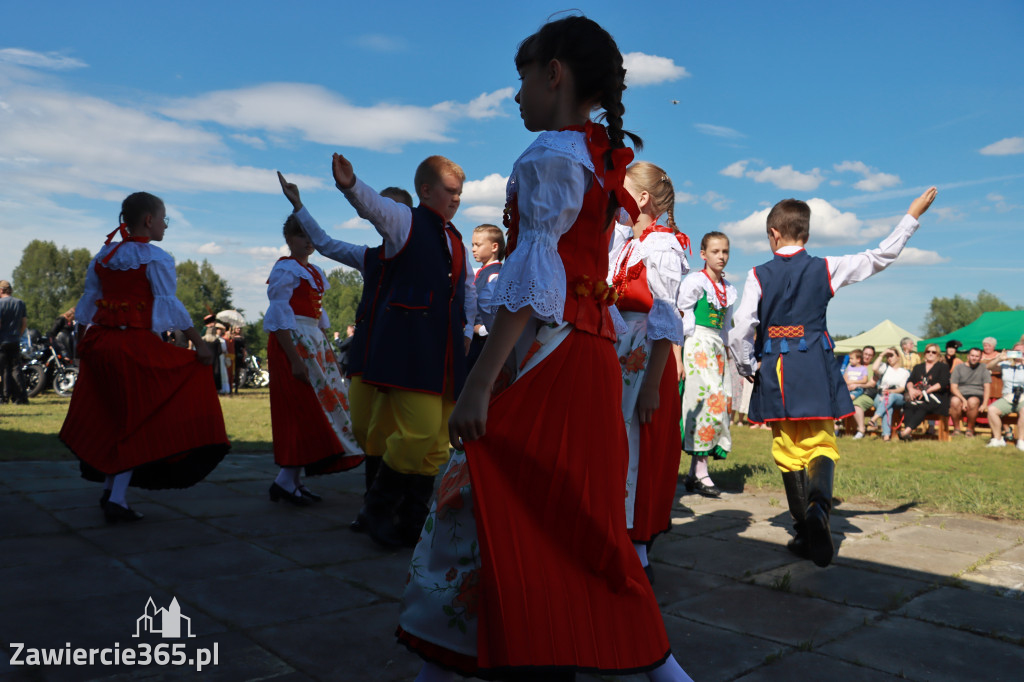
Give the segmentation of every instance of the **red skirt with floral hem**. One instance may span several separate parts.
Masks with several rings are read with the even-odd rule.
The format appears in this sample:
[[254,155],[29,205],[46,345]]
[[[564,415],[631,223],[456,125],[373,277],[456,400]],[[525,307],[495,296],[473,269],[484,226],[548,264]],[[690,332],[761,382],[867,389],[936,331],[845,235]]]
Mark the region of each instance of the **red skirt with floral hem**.
[[629,531],[629,537],[634,542],[650,542],[658,535],[669,530],[671,526],[671,509],[675,502],[681,456],[681,432],[680,428],[681,404],[675,362],[670,355],[659,386],[660,407],[654,412],[652,421],[640,426],[640,455],[634,507],[633,526]]
[[[322,357],[327,347],[298,348],[301,357],[304,353],[312,385],[299,381],[292,375],[290,362],[275,335],[271,333],[268,340],[268,366],[271,373],[270,388],[271,419],[275,464],[286,467],[305,467],[306,475],[323,475],[348,470],[362,463],[364,458],[356,443],[350,426],[341,426],[341,438],[326,415],[337,413],[342,421],[347,420],[347,399],[340,386],[333,385],[335,377],[340,382],[340,373],[331,354],[329,361],[334,367],[326,367],[327,357]],[[322,333],[317,330],[315,335],[307,336],[314,344]]]
[[103,480],[104,476],[134,469],[132,485],[152,489],[189,487],[213,470],[230,448],[219,400],[211,378],[212,368],[199,363],[194,352],[164,342],[149,329],[94,326],[88,329],[79,344],[80,372],[61,433],[60,438],[82,462],[83,475],[90,480]]
[[663,662],[670,648],[658,604],[626,532],[624,503],[628,451],[621,411],[621,373],[611,341],[574,330],[548,357],[491,401],[486,437],[466,444],[481,557],[478,641],[479,669],[534,668],[568,668],[593,671],[640,671]]

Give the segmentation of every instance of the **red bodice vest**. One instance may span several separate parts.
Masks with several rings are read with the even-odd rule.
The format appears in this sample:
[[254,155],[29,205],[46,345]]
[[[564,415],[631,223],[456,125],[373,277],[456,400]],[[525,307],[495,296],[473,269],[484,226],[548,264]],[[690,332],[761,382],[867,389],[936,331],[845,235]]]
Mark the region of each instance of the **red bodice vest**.
[[300,279],[300,283],[294,290],[289,302],[294,314],[309,317],[319,320],[322,310],[322,293],[313,288],[306,279]]
[[96,261],[95,269],[100,281],[103,296],[96,303],[96,310],[92,323],[106,327],[130,327],[148,329],[152,329],[152,312],[154,297],[146,273],[147,268],[145,264],[136,269],[116,270],[105,267]]

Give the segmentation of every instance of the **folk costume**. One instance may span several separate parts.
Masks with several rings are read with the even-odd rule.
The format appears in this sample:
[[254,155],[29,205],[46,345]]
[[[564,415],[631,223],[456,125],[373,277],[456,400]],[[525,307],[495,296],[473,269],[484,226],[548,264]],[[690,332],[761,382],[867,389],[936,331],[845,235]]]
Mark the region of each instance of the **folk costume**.
[[375,541],[386,546],[413,545],[427,515],[435,477],[450,455],[447,423],[466,376],[465,336],[471,337],[476,308],[475,288],[467,276],[471,271],[468,253],[456,228],[436,212],[422,204],[414,209],[381,196],[357,178],[352,188],[340,188],[360,216],[370,221],[384,239],[382,268],[374,304],[368,306],[372,319],[368,332],[362,382],[386,394],[387,426],[376,423],[385,416],[383,408],[374,410],[369,432],[386,433],[383,458],[358,519]]
[[[270,396],[275,463],[285,469],[303,467],[306,475],[322,475],[348,470],[363,462],[363,454],[353,435],[348,409],[348,396],[333,350],[324,333],[331,323],[321,306],[321,300],[329,285],[322,270],[314,264],[302,263],[291,257],[282,257],[275,264],[267,281],[269,305],[264,317],[264,329],[268,334],[268,361],[271,373]],[[298,354],[308,370],[309,384],[293,377],[289,359],[274,332],[287,329]],[[283,492],[294,495],[287,485]],[[297,477],[291,482],[298,487]]]
[[[131,485],[147,489],[186,488],[200,481],[215,468],[230,448],[210,367],[199,362],[194,352],[164,342],[159,335],[171,329],[190,329],[194,323],[176,295],[176,275],[173,257],[147,239],[131,237],[123,225],[108,236],[106,243],[88,265],[84,292],[76,307],[76,320],[89,327],[79,342],[80,372],[59,437],[79,459],[83,477],[96,482],[129,472]],[[123,240],[111,242],[119,231]]]
[[502,265],[501,261],[495,260],[478,269],[474,276],[474,283],[477,299],[477,309],[474,321],[474,333],[467,359],[467,372],[472,369],[483,348],[490,327],[493,323],[495,314],[491,307],[494,290]]
[[750,270],[729,338],[740,374],[755,377],[748,419],[771,424],[773,435],[772,455],[782,474],[797,537],[788,546],[795,554],[811,558],[819,567],[830,564],[834,551],[827,517],[831,509],[834,462],[839,459],[833,421],[853,414],[853,405],[832,349],[834,345],[826,327],[826,312],[829,301],[838,289],[876,274],[894,262],[920,223],[907,214],[878,248],[839,258],[812,258],[801,246],[784,246],[775,253],[773,260]]
[[706,466],[707,458],[725,459],[731,448],[729,405],[732,399],[732,386],[726,374],[728,335],[732,319],[732,308],[738,297],[736,289],[724,278],[716,284],[705,269],[690,274],[683,280],[680,290],[680,304],[686,336],[683,352],[685,379],[682,400],[682,447],[691,457],[691,470],[685,480],[686,489],[716,498],[720,493],[707,476]]
[[605,282],[611,222],[607,212],[612,193],[624,205],[636,207],[621,185],[632,151],[624,148],[607,155],[609,144],[604,127],[589,122],[585,128],[542,133],[517,161],[508,182],[506,218],[511,244],[493,302],[514,312],[528,306],[535,314],[506,365],[516,374],[513,383],[491,399],[486,435],[453,457],[413,555],[400,617],[399,640],[427,660],[465,675],[488,678],[513,672],[605,671],[623,673],[653,669],[669,658],[669,644],[654,595],[626,532],[623,497],[628,447],[620,411],[621,375],[614,348],[615,333],[608,305],[613,294]]
[[661,339],[682,346],[685,329],[679,313],[679,286],[688,269],[685,252],[690,243],[686,236],[664,226],[652,224],[637,238],[632,237],[632,228],[627,228],[630,237],[619,249],[612,262],[608,278],[617,295],[616,307],[622,315],[627,331],[619,335],[615,345],[622,376],[622,412],[626,427],[629,451],[625,505],[627,530],[633,543],[649,543],[659,534],[669,530],[681,455],[679,426],[680,398],[677,386],[675,363],[670,354],[659,383],[660,406],[649,423],[641,425],[636,406],[654,342]]

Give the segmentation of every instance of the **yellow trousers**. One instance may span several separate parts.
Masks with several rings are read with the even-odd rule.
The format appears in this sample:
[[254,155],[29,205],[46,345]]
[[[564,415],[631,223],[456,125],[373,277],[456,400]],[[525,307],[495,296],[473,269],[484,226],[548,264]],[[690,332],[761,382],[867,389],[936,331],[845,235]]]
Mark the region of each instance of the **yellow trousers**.
[[782,472],[799,471],[807,468],[809,462],[816,457],[825,456],[836,462],[839,458],[834,428],[834,419],[816,419],[814,420],[789,420],[769,422],[773,432],[772,454],[776,464]]
[[455,404],[449,392],[441,396],[412,391],[390,389],[385,392],[378,391],[378,399],[374,403],[369,429],[367,454],[373,454],[375,439],[383,435],[383,451],[384,463],[398,473],[435,476],[449,458],[448,420]]
[[360,376],[355,376],[350,379],[349,393],[350,413],[354,438],[368,456],[383,456],[386,449],[386,440],[396,429],[389,407],[387,406],[388,394],[377,390],[375,386],[363,382]]

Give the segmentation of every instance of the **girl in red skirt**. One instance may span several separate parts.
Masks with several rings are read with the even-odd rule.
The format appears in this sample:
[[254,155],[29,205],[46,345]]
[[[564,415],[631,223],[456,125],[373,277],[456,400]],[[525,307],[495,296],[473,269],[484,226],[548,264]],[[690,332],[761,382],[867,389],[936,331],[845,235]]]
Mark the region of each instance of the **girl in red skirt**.
[[363,455],[353,436],[346,390],[338,364],[325,333],[331,323],[321,307],[321,298],[329,286],[324,272],[308,260],[315,249],[293,213],[284,224],[283,233],[291,255],[277,260],[267,281],[269,305],[264,318],[264,328],[268,333],[268,362],[271,373],[270,390],[271,414],[275,461],[281,468],[269,491],[271,501],[285,500],[300,507],[323,499],[301,484],[300,473],[304,466],[306,475],[328,474],[353,468],[363,461]]
[[[75,311],[80,324],[89,325],[79,345],[80,375],[59,437],[80,460],[84,478],[106,482],[100,502],[108,522],[140,520],[143,515],[130,508],[125,497],[129,484],[150,489],[189,487],[206,477],[229,450],[222,412],[211,378],[212,353],[196,331],[186,309],[176,297],[176,276],[174,258],[151,242],[162,241],[168,222],[163,201],[150,193],[140,192],[128,196],[122,204],[121,225],[108,238],[88,268],[84,293]],[[182,330],[196,348],[196,353],[162,341],[159,334],[174,329]],[[111,242],[118,233],[122,241]]]
[[[616,225],[616,242],[624,242],[613,251],[609,279],[617,295],[616,304],[628,328],[617,337],[616,350],[621,368],[623,387],[622,412],[629,442],[626,499],[626,519],[630,537],[650,581],[654,579],[647,555],[649,546],[657,535],[669,530],[681,455],[679,418],[681,413],[677,368],[671,346],[684,344],[683,322],[678,309],[678,287],[689,269],[685,254],[690,240],[677,229],[674,220],[675,189],[664,170],[650,162],[637,162],[627,169],[624,186],[639,208],[639,218],[630,226]],[[657,222],[664,214],[668,226]]]
[[[449,680],[454,673],[501,679],[572,679],[577,671],[622,673],[646,672],[656,680],[689,680],[670,654],[668,640],[653,592],[626,532],[623,500],[628,447],[621,412],[621,376],[613,343],[615,335],[608,305],[613,293],[605,283],[612,218],[619,205],[637,211],[622,183],[632,151],[623,146],[621,91],[625,88],[621,54],[611,36],[590,19],[574,16],[547,24],[521,44],[515,61],[522,83],[516,98],[527,130],[544,131],[516,162],[508,182],[506,216],[511,247],[493,298],[498,310],[490,338],[469,376],[450,420],[451,442],[467,451],[453,457],[413,557],[400,619],[399,639],[427,660],[419,680]],[[492,390],[503,368],[514,383],[492,397]],[[594,108],[603,108],[608,129],[589,120]]]

